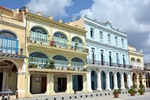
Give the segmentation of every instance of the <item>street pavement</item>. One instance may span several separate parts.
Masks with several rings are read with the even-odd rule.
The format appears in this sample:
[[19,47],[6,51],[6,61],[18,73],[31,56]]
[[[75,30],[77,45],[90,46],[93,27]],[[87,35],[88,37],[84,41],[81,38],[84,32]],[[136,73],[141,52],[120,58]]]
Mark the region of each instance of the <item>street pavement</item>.
[[130,94],[121,94],[120,93],[119,98],[114,98],[113,95],[107,96],[93,97],[87,98],[77,99],[79,98],[73,99],[75,98],[69,99],[61,99],[63,98],[59,99],[49,99],[49,96],[41,97],[34,98],[30,98],[18,99],[19,100],[150,100],[150,92],[147,92],[143,95],[136,94],[135,96],[130,96]]

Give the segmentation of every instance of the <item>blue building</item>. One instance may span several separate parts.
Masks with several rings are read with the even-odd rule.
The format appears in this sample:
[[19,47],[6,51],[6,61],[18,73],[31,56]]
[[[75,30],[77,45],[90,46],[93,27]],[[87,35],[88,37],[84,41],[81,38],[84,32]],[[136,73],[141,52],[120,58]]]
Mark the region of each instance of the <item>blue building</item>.
[[87,62],[88,76],[89,74],[88,81],[88,87],[89,91],[98,90],[102,91],[103,90],[119,89],[118,88],[124,89],[131,86],[131,77],[130,72],[129,61],[127,35],[124,33],[118,30],[113,28],[111,23],[110,22],[102,23],[104,24],[97,22],[99,21],[93,20],[91,19],[86,16],[85,16],[80,19],[74,22],[70,23],[70,25],[78,27],[85,27],[87,31],[86,36],[86,46],[89,50],[89,53],[87,57]]

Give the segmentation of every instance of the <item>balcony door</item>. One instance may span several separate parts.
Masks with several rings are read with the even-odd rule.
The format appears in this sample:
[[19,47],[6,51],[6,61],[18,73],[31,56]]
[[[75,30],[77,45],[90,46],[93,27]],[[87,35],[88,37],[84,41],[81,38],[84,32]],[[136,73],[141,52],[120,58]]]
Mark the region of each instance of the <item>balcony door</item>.
[[14,54],[18,54],[18,43],[17,36],[12,32],[6,30],[2,30],[1,32],[0,30],[0,52],[5,53]]

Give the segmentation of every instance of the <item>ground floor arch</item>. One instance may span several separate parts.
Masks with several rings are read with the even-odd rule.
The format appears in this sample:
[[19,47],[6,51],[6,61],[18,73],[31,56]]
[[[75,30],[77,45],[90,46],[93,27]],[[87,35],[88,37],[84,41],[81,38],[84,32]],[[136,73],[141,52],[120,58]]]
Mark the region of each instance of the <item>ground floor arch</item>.
[[112,72],[109,72],[110,84],[110,88],[113,89],[114,87],[114,76]]
[[97,90],[97,74],[95,70],[92,70],[91,73],[91,89],[93,90]]
[[102,90],[105,90],[106,88],[106,75],[104,71],[101,71],[101,86]]

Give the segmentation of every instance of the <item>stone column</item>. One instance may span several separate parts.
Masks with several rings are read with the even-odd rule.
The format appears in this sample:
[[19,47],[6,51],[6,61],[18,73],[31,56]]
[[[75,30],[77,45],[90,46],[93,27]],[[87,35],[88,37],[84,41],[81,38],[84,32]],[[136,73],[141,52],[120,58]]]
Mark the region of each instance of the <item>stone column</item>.
[[114,89],[118,89],[117,82],[117,77],[115,72],[114,77]]
[[72,75],[71,74],[67,74],[67,88],[66,93],[69,94],[74,94],[73,88],[72,84],[73,86],[72,81]]
[[97,79],[97,90],[98,90],[102,91],[101,86],[101,77],[100,72],[98,72]]
[[3,81],[2,86],[2,90],[5,90],[6,88],[6,72],[3,72]]
[[121,77],[121,89],[125,89],[124,82],[124,74],[122,74]]
[[82,91],[86,93],[89,92],[88,89],[88,88],[87,75],[87,74],[82,75],[83,77],[83,90]]
[[47,89],[46,94],[49,95],[55,95],[54,88],[54,78],[53,74],[47,74]]
[[109,73],[107,73],[106,80],[106,90],[110,90],[108,91],[112,90],[110,88],[110,84]]
[[137,84],[137,88],[139,88],[139,83],[140,85],[139,80],[139,75],[135,75],[137,76],[136,82]]
[[30,89],[30,73],[27,74],[27,79],[26,84],[27,88],[26,93],[27,91],[26,96],[29,97],[31,96]]
[[90,92],[94,91],[91,89],[91,69],[88,68],[88,76],[87,74],[88,78],[88,91]]

